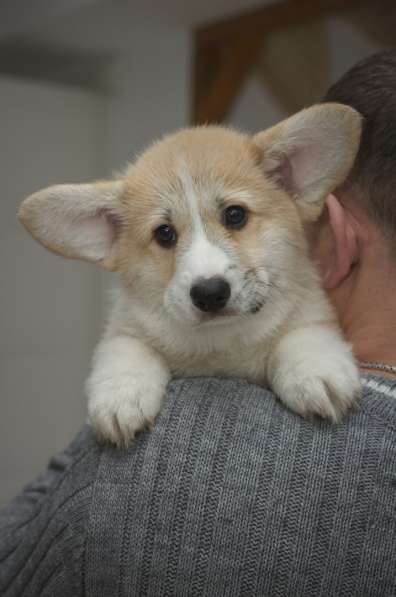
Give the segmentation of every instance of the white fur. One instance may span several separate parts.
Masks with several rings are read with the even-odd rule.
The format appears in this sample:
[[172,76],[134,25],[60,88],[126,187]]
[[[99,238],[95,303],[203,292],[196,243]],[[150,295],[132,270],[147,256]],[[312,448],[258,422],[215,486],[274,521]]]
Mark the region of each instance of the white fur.
[[220,248],[209,242],[206,236],[202,224],[198,225],[195,220],[195,227],[190,245],[180,259],[174,276],[165,294],[165,302],[169,311],[173,312],[176,317],[198,322],[200,319],[200,314],[193,305],[190,298],[190,290],[192,285],[201,278],[209,278],[218,275],[223,277],[229,264],[229,260],[225,252]]
[[168,368],[162,363],[160,358],[143,343],[128,336],[119,335],[101,343],[95,353],[92,373],[87,382],[87,391],[90,398],[88,406],[88,413],[92,423],[101,437],[119,445],[128,442],[135,434],[136,430],[153,423],[160,407],[160,403],[170,377]]
[[304,416],[317,415],[336,422],[352,403],[355,397],[350,388],[359,389],[356,367],[353,360],[350,346],[341,340],[339,332],[321,324],[302,327],[290,332],[276,343],[269,359],[268,372],[268,380],[276,394],[282,397],[282,401],[293,410]]

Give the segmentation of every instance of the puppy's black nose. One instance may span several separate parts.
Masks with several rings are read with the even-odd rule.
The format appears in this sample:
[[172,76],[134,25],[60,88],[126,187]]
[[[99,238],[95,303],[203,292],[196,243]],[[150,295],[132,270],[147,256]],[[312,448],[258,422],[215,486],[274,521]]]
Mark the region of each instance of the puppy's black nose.
[[190,294],[193,304],[202,311],[207,312],[216,312],[224,308],[229,298],[230,298],[231,290],[229,283],[219,276],[217,276],[207,279],[201,279],[191,287]]

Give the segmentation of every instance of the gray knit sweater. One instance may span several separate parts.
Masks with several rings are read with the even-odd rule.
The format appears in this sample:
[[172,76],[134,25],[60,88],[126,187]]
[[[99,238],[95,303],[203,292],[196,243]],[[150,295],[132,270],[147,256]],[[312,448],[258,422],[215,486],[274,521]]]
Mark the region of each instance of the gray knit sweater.
[[129,451],[98,447],[89,428],[85,428],[65,452],[52,460],[46,473],[31,485],[0,514],[0,596],[108,597],[123,596],[316,596],[396,596],[396,384],[375,377],[364,378],[365,393],[360,406],[340,425],[306,421],[286,410],[270,392],[238,380],[201,379],[173,381],[154,431],[144,433]]

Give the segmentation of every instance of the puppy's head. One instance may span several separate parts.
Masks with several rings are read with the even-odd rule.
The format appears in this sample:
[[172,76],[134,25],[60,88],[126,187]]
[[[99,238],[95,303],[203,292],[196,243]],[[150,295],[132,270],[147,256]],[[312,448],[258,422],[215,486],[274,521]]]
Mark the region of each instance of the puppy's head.
[[121,274],[127,287],[150,308],[163,308],[174,318],[193,324],[230,321],[257,313],[268,305],[282,302],[285,293],[292,291],[306,254],[303,225],[316,219],[320,215],[326,195],[345,179],[357,152],[361,128],[359,115],[351,108],[335,104],[323,104],[303,111],[272,128],[252,137],[219,127],[205,127],[183,130],[154,144],[118,180],[84,185],[60,185],[35,193],[22,204],[19,217],[32,235],[50,250],[68,257],[90,260]]

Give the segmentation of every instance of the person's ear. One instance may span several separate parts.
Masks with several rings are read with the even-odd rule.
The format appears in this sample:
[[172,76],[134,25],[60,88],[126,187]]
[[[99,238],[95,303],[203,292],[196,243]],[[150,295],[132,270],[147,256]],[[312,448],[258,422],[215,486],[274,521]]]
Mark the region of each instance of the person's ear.
[[328,215],[328,225],[330,229],[332,247],[328,254],[323,256],[323,260],[322,267],[324,272],[323,283],[324,287],[328,290],[336,289],[349,275],[353,266],[358,262],[359,246],[357,236],[351,221],[351,216],[345,208],[334,195],[329,195],[326,200],[326,204]]
[[261,164],[264,172],[276,185],[288,193],[295,202],[303,221],[313,221],[318,218],[323,208],[326,196],[344,181],[352,165],[359,147],[361,128],[361,115],[350,107],[335,103],[326,103],[311,107],[301,111],[268,130],[259,133],[252,138],[261,151]]
[[124,221],[124,215],[120,197],[122,193],[123,181],[111,181],[90,184],[56,185],[37,192],[29,197],[22,203],[18,215],[20,220],[33,237],[50,250],[65,257],[92,261],[107,269],[114,269],[112,250]]

